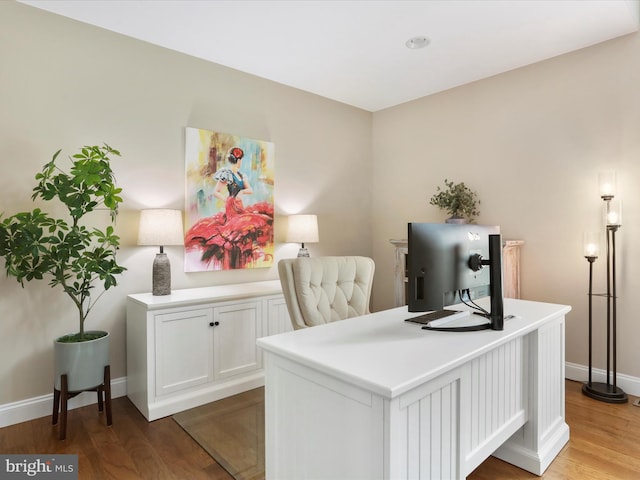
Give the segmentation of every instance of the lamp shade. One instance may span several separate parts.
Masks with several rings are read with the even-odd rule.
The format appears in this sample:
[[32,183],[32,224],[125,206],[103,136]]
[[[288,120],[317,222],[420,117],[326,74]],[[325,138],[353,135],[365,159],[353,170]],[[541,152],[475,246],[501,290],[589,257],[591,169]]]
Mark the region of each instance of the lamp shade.
[[618,199],[613,199],[606,202],[605,205],[605,222],[607,227],[620,227],[622,224],[622,202]]
[[171,245],[184,245],[184,239],[182,215],[181,210],[162,209],[148,209],[141,210],[138,237],[138,245],[154,245],[158,246]]
[[616,175],[614,171],[600,172],[598,176],[599,185],[599,189],[601,198],[606,199],[611,199],[615,196],[616,192]]
[[307,214],[301,215],[292,215],[288,217],[288,229],[286,239],[287,242],[303,243],[311,243],[319,241],[317,215]]
[[587,258],[597,258],[599,255],[599,233],[593,232],[585,232],[584,235],[584,256]]

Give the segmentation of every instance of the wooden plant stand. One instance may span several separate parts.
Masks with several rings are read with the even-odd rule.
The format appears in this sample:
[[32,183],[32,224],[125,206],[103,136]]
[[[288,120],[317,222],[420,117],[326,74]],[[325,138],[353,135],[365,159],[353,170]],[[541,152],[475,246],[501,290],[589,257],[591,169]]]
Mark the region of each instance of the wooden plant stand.
[[104,379],[103,384],[91,389],[69,392],[68,389],[68,380],[66,374],[61,375],[61,389],[59,390],[54,388],[54,395],[52,421],[53,426],[58,423],[58,414],[61,413],[60,419],[61,421],[59,431],[59,439],[63,441],[66,437],[67,421],[68,399],[72,398],[85,391],[96,391],[98,399],[98,409],[101,413],[106,405],[107,426],[112,425],[111,391],[110,380],[110,365],[104,366]]

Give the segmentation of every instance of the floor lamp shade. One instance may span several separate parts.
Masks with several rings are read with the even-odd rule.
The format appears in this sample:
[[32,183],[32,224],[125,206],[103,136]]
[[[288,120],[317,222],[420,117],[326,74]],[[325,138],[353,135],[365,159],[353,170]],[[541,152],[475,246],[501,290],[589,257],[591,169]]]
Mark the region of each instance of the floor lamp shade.
[[306,243],[314,243],[319,241],[318,225],[317,220],[317,216],[312,214],[303,214],[299,215],[292,215],[288,217],[288,228],[286,240],[288,242],[301,244],[301,249],[299,250],[298,257],[307,257],[310,255],[304,245]]
[[608,171],[599,173],[598,177],[599,189],[601,198],[605,200],[609,200],[613,198],[616,194],[616,176],[614,171]]
[[152,274],[152,295],[167,295],[171,293],[171,280],[170,263],[168,258],[163,249],[165,245],[184,245],[184,236],[182,214],[180,210],[162,209],[148,209],[140,211],[140,220],[138,236],[138,245],[155,245],[160,247],[160,251],[156,256],[154,260]]
[[585,258],[597,258],[600,252],[599,239],[600,234],[596,232],[585,232],[584,235],[584,254]]

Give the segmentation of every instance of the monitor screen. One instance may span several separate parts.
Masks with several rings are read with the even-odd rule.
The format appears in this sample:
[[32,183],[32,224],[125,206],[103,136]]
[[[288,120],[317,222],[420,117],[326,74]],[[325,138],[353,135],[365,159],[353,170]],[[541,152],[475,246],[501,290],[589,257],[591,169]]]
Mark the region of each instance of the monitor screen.
[[[489,265],[475,271],[469,265],[470,257],[479,255],[485,260],[490,260],[489,243],[489,236],[499,234],[501,229],[497,226],[462,224],[408,223],[408,254],[407,258],[408,292],[407,299],[409,312],[423,312],[442,309],[446,306],[461,302],[457,292],[469,290],[472,299],[490,296],[491,275]],[[495,272],[501,276],[501,272]]]

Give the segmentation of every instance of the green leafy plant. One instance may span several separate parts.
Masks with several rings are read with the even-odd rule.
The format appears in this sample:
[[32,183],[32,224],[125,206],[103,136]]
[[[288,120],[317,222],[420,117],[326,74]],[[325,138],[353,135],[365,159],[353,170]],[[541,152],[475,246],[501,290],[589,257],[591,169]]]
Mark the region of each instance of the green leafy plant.
[[444,210],[453,217],[465,218],[472,223],[479,214],[478,206],[480,203],[475,192],[469,188],[462,182],[456,184],[452,181],[445,179],[444,183],[446,188],[437,187],[437,192],[430,198],[430,204],[438,207]]
[[[4,257],[7,276],[13,276],[24,288],[24,282],[49,278],[51,287],[61,286],[63,290],[74,302],[79,316],[79,333],[65,337],[65,341],[85,341],[90,339],[84,328],[85,321],[96,302],[107,290],[117,284],[116,276],[126,270],[116,262],[116,252],[119,246],[119,237],[114,234],[113,225],[118,206],[122,201],[110,163],[110,156],[121,156],[118,151],[105,144],[104,146],[86,146],[70,158],[71,165],[68,173],[57,167],[56,162],[61,150],[57,151],[52,158],[34,178],[39,182],[33,190],[32,201],[38,198],[48,201],[56,198],[67,207],[68,218],[54,218],[39,208],[26,212],[21,212],[5,218],[0,222],[0,256]],[[98,208],[107,208],[111,214],[111,224],[103,230],[88,228],[80,223],[82,217]],[[97,282],[102,282],[103,290],[92,299],[94,287]]]

